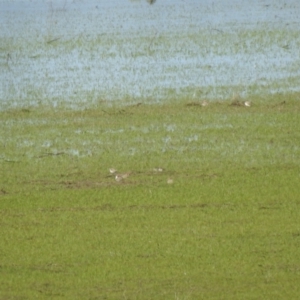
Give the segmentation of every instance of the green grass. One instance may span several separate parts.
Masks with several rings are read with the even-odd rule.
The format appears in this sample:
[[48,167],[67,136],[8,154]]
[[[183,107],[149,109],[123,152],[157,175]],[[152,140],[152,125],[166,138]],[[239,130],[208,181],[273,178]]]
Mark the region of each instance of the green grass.
[[[299,186],[300,172],[299,93],[251,99],[253,104],[250,108],[230,105],[232,101],[212,102],[206,107],[188,100],[160,105],[108,106],[104,103],[93,109],[74,111],[60,107],[53,109],[45,107],[10,110],[0,113],[0,299],[273,299],[298,299],[300,291],[300,233]],[[107,170],[113,166],[121,172],[131,171],[131,176],[117,183]],[[153,167],[164,167],[164,172],[154,172]],[[167,178],[173,178],[174,184],[167,184]]]

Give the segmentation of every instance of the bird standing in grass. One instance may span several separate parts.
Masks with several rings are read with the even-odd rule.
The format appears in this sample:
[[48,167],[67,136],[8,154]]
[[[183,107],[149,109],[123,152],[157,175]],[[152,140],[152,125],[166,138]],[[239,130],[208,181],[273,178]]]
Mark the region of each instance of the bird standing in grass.
[[123,177],[120,175],[118,173],[115,177],[115,179],[118,183],[119,182],[123,180]]
[[128,178],[130,174],[130,172],[126,172],[128,173],[120,174],[116,174],[115,179],[118,183],[119,182],[123,180],[124,179]]
[[109,169],[110,174],[115,174],[116,173],[116,169],[112,168]]
[[168,178],[167,183],[169,184],[173,184],[174,180],[172,178]]

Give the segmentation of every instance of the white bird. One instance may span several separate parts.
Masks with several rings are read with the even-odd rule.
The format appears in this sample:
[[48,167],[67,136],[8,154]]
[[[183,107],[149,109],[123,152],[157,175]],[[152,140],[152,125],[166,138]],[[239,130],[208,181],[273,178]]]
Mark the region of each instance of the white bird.
[[116,174],[115,179],[118,183],[119,182],[126,178],[128,178],[130,174],[130,172],[126,172],[128,173],[120,174]]
[[206,107],[204,106],[208,106],[208,103],[205,99],[201,104],[201,106]]
[[115,177],[115,179],[118,183],[119,182],[123,180],[123,177],[120,175],[118,173]]
[[246,107],[250,107],[251,106],[251,102],[249,101],[245,101],[244,104]]
[[110,174],[115,174],[117,170],[113,168],[110,168],[109,170]]
[[168,184],[173,184],[174,180],[173,182],[173,179],[169,178],[167,181]]

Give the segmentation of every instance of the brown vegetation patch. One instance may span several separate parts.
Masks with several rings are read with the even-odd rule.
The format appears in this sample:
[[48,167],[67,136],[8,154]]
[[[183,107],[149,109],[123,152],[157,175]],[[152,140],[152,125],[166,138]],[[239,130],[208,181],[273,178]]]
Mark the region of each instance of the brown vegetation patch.
[[189,107],[198,106],[202,106],[200,102],[190,102],[185,105]]
[[101,205],[88,207],[60,207],[40,208],[37,210],[45,212],[68,211],[76,212],[89,211],[114,211],[137,210],[167,210],[190,209],[203,209],[211,207],[220,207],[227,206],[230,204],[211,203],[213,204],[203,203],[195,203],[184,205],[179,204],[161,205],[154,205],[156,204],[148,205],[140,205],[118,206],[114,206],[110,203],[106,203]]
[[9,193],[5,190],[3,189],[2,189],[0,189],[0,195],[5,195]]
[[243,102],[238,100],[235,100],[231,102],[230,106],[236,106],[241,107],[239,106],[244,106],[244,103]]

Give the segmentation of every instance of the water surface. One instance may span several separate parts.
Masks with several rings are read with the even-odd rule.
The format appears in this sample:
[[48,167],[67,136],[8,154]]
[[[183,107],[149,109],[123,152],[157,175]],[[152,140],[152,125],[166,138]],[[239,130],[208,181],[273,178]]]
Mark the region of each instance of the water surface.
[[300,89],[300,2],[295,0],[277,1],[219,0],[215,1],[189,0],[157,0],[153,6],[144,1],[115,0],[107,1],[26,1],[16,0],[0,2],[0,108],[5,109],[10,107],[31,106],[42,104],[57,105],[64,104],[74,108],[91,106],[104,101],[121,101],[125,103],[139,101],[157,102],[174,101],[183,97],[194,99],[224,99],[230,97],[235,93],[246,95],[294,91]]

